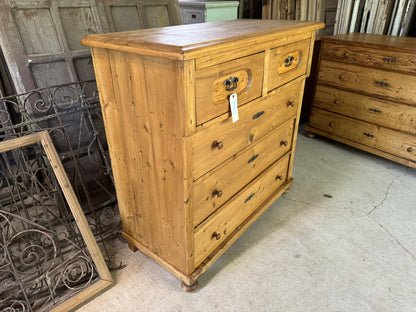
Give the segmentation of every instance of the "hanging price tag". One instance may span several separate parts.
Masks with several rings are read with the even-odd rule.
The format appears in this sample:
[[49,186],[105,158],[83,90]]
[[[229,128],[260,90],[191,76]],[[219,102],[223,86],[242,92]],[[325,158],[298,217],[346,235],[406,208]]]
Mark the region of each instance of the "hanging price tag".
[[238,111],[237,93],[233,93],[232,95],[231,93],[229,100],[230,104],[230,108],[233,122],[234,123],[239,120]]

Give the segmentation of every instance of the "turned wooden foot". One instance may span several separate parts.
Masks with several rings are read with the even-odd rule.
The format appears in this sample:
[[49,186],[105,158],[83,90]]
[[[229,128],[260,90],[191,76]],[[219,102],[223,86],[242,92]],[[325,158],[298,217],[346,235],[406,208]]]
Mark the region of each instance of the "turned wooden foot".
[[284,194],[288,194],[290,190],[290,188],[288,188],[282,193]]
[[130,242],[128,242],[128,247],[134,252],[135,252],[139,249],[134,246],[136,245],[134,245]]
[[316,135],[314,133],[307,131],[306,134],[306,136],[310,138],[314,138]]
[[182,281],[181,282],[181,288],[186,292],[191,292],[195,291],[198,287],[198,281],[195,281],[192,285],[188,285]]

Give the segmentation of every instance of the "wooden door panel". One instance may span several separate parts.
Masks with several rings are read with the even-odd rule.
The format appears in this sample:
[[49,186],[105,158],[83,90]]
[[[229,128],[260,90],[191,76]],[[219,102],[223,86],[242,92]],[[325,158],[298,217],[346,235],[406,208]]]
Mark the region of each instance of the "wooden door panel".
[[49,8],[32,8],[26,9],[23,7],[14,7],[11,11],[15,25],[17,29],[17,33],[21,39],[23,45],[24,51],[26,55],[39,55],[61,53],[63,52],[63,48],[59,41],[55,23],[52,18],[52,14]]

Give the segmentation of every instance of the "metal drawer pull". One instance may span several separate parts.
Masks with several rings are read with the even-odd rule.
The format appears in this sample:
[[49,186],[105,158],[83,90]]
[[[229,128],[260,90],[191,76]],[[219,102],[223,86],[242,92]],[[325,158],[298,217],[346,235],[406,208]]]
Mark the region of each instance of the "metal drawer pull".
[[253,193],[249,196],[248,196],[244,202],[245,203],[246,203],[254,197],[255,193]]
[[234,91],[238,86],[238,81],[239,81],[238,77],[231,77],[227,79],[223,82],[223,84],[226,88],[226,91]]
[[288,141],[286,140],[282,140],[280,143],[281,147],[282,145],[287,146],[288,145]]
[[382,111],[374,108],[369,108],[368,110],[371,112],[378,113],[382,113]]
[[275,179],[277,181],[278,180],[282,181],[283,179],[284,178],[280,175],[277,175]]
[[218,197],[221,197],[223,193],[222,194],[222,190],[219,190],[215,189],[212,193],[213,196],[216,197],[214,196]]
[[295,105],[295,101],[288,101],[287,104],[288,108],[289,106],[294,107]]
[[211,239],[216,238],[214,239],[219,240],[221,238],[221,234],[216,232],[213,232],[212,236],[211,234]]
[[393,58],[390,58],[386,57],[382,59],[384,62],[391,63],[397,62],[397,60]]
[[257,154],[255,155],[248,160],[248,164],[249,164],[254,161],[258,158],[259,154]]
[[375,84],[381,87],[386,87],[390,86],[387,82],[379,81],[375,81]]
[[407,153],[408,151],[409,153],[413,152],[413,148],[412,147],[408,147],[407,149]]
[[366,137],[372,138],[375,136],[369,133],[363,133],[363,135],[368,136]]
[[216,148],[220,150],[223,148],[223,142],[221,141],[214,141],[212,144],[212,148]]
[[259,118],[260,117],[264,114],[264,111],[261,111],[259,112],[254,115],[253,115],[252,119],[254,120]]
[[289,67],[292,66],[294,60],[294,56],[289,56],[284,60],[285,66],[285,67]]

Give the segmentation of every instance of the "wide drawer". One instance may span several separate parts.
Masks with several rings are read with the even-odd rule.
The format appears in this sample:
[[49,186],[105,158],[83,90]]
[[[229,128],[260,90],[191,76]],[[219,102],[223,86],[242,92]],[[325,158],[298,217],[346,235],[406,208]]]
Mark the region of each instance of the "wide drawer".
[[286,45],[271,50],[270,62],[267,88],[271,90],[284,84],[298,77],[307,73],[308,57],[309,55],[310,39],[307,39],[299,41]]
[[363,67],[350,64],[340,63],[322,60],[318,76],[318,83],[331,85],[336,87],[365,93],[371,95],[382,97],[412,105],[416,105],[416,76],[393,72],[389,72],[377,69]]
[[326,110],[376,124],[396,130],[416,134],[416,107],[380,100],[375,98],[322,85],[317,85],[314,101],[314,106]]
[[414,73],[416,73],[416,55],[413,53],[379,49],[374,48],[364,47],[361,45],[349,45],[330,43],[324,42],[321,49],[320,56],[321,58],[329,60],[337,60],[367,67],[379,68],[384,69]]
[[240,192],[225,205],[197,228],[194,236],[195,260],[195,266],[199,265],[210,253],[232,234],[235,229],[247,218],[283,184],[287,178],[287,171],[290,157],[290,153],[274,164],[266,171],[249,185]]
[[270,165],[291,149],[292,143],[294,120],[292,119],[275,129],[256,143],[240,152],[208,174],[195,182],[193,194],[194,198],[194,226],[196,226],[217,209],[243,187],[250,182]]
[[404,158],[409,160],[416,161],[416,136],[411,135],[389,129],[365,122],[353,119],[318,109],[313,108],[311,113],[309,125],[314,128],[319,129],[333,135],[348,139],[355,142],[377,149],[384,152]]
[[265,99],[250,103],[239,110],[239,114],[240,120],[233,124],[231,117],[210,123],[206,128],[202,128],[196,134],[192,136],[193,162],[193,176],[195,180],[227,159],[247,146],[253,143],[276,127],[293,118],[296,114],[301,100],[301,96],[300,92],[302,84],[302,80],[297,80],[278,89]]
[[264,52],[220,64],[196,71],[195,87],[196,97],[196,104],[197,124],[201,124],[220,115],[229,111],[229,96],[233,93],[237,93],[238,106],[240,106],[252,100],[261,96],[262,92],[263,71],[264,63]]

